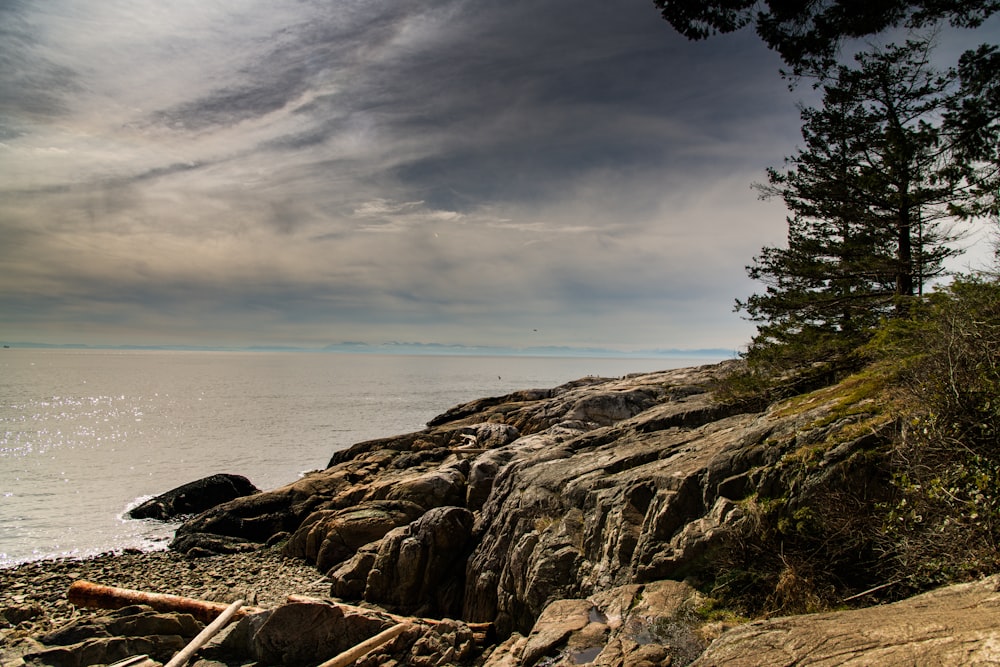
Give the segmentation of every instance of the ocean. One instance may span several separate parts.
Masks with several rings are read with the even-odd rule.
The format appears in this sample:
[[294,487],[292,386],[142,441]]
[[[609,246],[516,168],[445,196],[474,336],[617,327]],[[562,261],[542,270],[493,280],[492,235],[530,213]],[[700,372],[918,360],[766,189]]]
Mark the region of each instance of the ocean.
[[589,375],[610,377],[714,362],[718,359],[670,359],[389,355],[277,352],[125,351],[121,350],[0,349],[0,568],[49,557],[81,557],[126,548],[165,549],[175,525],[126,519],[123,514],[144,499],[196,479],[219,472],[242,474],[263,490],[289,483],[306,471],[324,468],[332,453],[361,441],[420,430],[429,419],[460,403],[528,388],[548,388]]

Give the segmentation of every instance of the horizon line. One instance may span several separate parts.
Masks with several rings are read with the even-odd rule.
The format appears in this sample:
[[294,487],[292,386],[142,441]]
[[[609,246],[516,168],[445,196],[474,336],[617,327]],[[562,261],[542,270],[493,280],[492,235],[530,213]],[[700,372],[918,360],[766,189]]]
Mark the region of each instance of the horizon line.
[[737,358],[738,350],[725,348],[699,348],[695,349],[659,348],[626,351],[600,347],[554,346],[532,346],[526,347],[404,342],[371,343],[353,342],[334,343],[321,346],[269,345],[247,345],[131,344],[40,343],[28,341],[2,341],[3,349],[66,349],[89,350],[154,351],[281,352],[361,354],[365,353],[486,356],[558,356],[658,358],[667,357],[706,357]]

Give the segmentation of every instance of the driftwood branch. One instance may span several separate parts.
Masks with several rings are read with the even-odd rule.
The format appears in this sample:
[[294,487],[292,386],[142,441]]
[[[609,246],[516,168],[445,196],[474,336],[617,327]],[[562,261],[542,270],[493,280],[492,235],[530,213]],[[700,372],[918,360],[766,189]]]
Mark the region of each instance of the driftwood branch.
[[160,663],[153,660],[146,654],[131,656],[111,664],[109,667],[160,667]]
[[391,627],[323,663],[318,667],[347,667],[371,651],[387,643],[412,626],[412,624],[403,622]]
[[850,601],[894,585],[903,580],[897,579],[892,581],[879,585],[843,599],[842,602]]
[[208,625],[186,646],[171,658],[164,667],[183,667],[193,656],[200,649],[230,621],[243,605],[243,600],[237,600],[231,604],[214,620]]
[[[83,580],[79,580],[70,585],[67,595],[69,602],[79,607],[107,609],[116,609],[135,604],[147,605],[160,612],[171,612],[188,613],[203,623],[210,623],[227,610],[228,605],[173,595],[148,592],[102,585]],[[241,607],[234,612],[235,618],[261,611],[259,607]]]

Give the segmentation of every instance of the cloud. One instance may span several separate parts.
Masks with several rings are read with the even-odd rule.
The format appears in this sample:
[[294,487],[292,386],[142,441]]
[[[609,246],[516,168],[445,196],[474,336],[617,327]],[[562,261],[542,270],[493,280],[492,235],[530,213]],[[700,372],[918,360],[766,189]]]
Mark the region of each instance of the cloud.
[[0,62],[12,64],[0,78],[0,235],[0,310],[13,315],[0,334],[70,341],[80,332],[105,342],[207,341],[251,343],[397,339],[480,344],[521,344],[524,331],[541,330],[530,344],[597,344],[627,348],[740,345],[749,329],[730,312],[732,299],[750,290],[742,268],[762,244],[780,240],[783,213],[756,200],[748,185],[789,152],[797,134],[797,112],[777,73],[777,61],[748,34],[701,44],[686,43],[642,3],[554,0],[484,4],[458,0],[428,2],[255,0],[245,2],[121,0],[78,2],[4,3]]

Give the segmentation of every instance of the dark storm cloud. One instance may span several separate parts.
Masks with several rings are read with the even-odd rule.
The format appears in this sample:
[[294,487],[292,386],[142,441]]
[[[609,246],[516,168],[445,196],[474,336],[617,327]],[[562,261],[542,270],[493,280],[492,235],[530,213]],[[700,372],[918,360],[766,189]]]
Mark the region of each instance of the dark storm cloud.
[[[264,42],[260,58],[233,73],[234,84],[156,114],[155,119],[172,127],[197,130],[216,125],[231,125],[282,110],[332,81],[338,92],[318,95],[294,108],[293,114],[308,119],[306,129],[262,141],[261,150],[298,151],[318,146],[350,130],[355,115],[366,114],[387,140],[410,141],[426,135],[435,145],[417,156],[402,155],[384,172],[434,205],[468,208],[470,203],[519,195],[533,199],[587,171],[625,165],[639,169],[673,161],[692,169],[695,156],[659,120],[667,113],[677,122],[723,125],[737,111],[732,105],[715,105],[710,92],[702,99],[680,99],[677,91],[686,89],[708,66],[687,53],[688,45],[656,20],[635,21],[642,7],[598,4],[578,12],[578,3],[561,0],[542,4],[517,2],[488,6],[456,2],[435,4],[439,12],[447,10],[446,29],[436,33],[432,42],[392,48],[407,24],[432,8],[412,2],[381,9],[372,4],[371,16],[348,13],[331,26],[315,20],[274,31]],[[755,66],[772,78],[767,54],[755,53]],[[744,78],[745,92],[753,93],[753,81]],[[752,100],[742,104],[739,113],[749,113]],[[707,60],[721,58],[706,49]],[[335,16],[336,4],[326,11]]]
[[[432,206],[465,211],[485,201],[545,198],[585,174],[604,169],[648,169],[668,165],[694,171],[701,166],[698,148],[706,138],[691,134],[691,128],[720,128],[766,104],[762,93],[774,94],[774,84],[755,88],[754,78],[775,79],[768,54],[759,52],[727,66],[754,68],[755,77],[742,77],[741,90],[713,91],[710,84],[696,99],[682,93],[709,68],[705,61],[722,58],[706,49],[700,62],[687,51],[691,47],[656,21],[637,21],[641,6],[596,4],[581,12],[578,3],[560,1],[544,3],[456,4],[447,33],[436,35],[434,42],[358,67],[342,93],[317,99],[301,111],[321,120],[310,132],[284,138],[284,148],[296,149],[319,144],[342,129],[351,113],[372,113],[382,134],[400,141],[427,136],[434,146],[413,156],[403,155],[385,172]],[[386,27],[379,23],[374,36],[361,32],[360,41],[369,44],[385,39]],[[739,95],[744,99],[740,106],[723,103]]]

